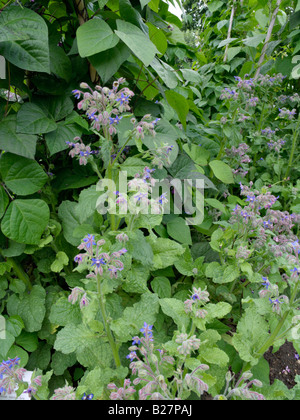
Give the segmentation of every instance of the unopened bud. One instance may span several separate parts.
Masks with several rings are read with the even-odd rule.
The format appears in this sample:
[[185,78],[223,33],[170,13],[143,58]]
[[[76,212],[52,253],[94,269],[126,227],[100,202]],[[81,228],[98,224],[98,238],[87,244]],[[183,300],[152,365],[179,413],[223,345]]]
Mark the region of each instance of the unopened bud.
[[250,371],[247,371],[242,374],[242,378],[243,380],[247,380],[251,378],[253,375]]
[[155,354],[151,354],[151,357],[150,358],[153,363],[157,363],[158,361],[158,359],[156,355]]
[[263,386],[262,382],[256,379],[255,379],[252,381],[253,385],[254,385],[258,387],[262,387]]

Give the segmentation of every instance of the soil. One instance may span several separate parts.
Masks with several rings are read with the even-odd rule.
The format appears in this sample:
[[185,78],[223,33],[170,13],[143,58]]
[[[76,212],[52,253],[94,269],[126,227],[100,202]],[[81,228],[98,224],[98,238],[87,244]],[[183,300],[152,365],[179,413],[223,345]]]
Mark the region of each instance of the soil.
[[300,375],[300,355],[298,360],[298,355],[292,343],[287,342],[281,346],[277,352],[272,353],[273,348],[272,347],[265,353],[264,358],[268,361],[270,368],[270,384],[272,384],[275,379],[279,379],[290,389],[294,387],[296,383],[294,379],[296,375]]
[[[300,357],[296,351],[292,343],[286,342],[274,353],[272,353],[274,347],[272,347],[264,354],[264,358],[269,362],[270,371],[269,377],[270,381],[271,386],[275,379],[281,380],[289,389],[293,388],[296,384],[295,379],[294,381],[296,375],[300,375]],[[205,392],[202,396],[200,400],[211,400],[213,399],[211,395]]]

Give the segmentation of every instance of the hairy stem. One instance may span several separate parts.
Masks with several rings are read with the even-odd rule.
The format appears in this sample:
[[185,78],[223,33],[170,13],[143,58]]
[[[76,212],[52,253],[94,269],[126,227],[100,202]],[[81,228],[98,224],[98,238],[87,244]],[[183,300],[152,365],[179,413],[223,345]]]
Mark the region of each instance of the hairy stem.
[[111,331],[108,322],[105,308],[105,304],[103,298],[101,290],[101,278],[99,274],[97,276],[97,286],[99,301],[101,313],[106,333],[112,352],[116,367],[120,367],[121,365],[120,357],[119,356],[117,347]]
[[291,169],[295,152],[298,139],[298,133],[300,122],[300,115],[299,113],[297,124],[295,130],[293,134],[292,148],[291,149],[289,160],[287,168],[285,175],[285,178],[287,178]]

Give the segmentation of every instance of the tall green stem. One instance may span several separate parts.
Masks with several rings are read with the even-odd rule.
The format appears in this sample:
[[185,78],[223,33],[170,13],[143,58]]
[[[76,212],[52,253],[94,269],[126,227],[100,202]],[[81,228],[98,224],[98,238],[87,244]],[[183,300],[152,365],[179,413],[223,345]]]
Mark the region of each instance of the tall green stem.
[[[285,312],[272,333],[266,341],[256,353],[256,358],[261,358],[266,351],[272,346],[278,337],[277,337],[287,318],[289,314],[291,309],[289,309],[285,311]],[[296,283],[290,299],[290,306],[291,308],[293,304],[298,290],[298,283]],[[251,368],[251,363],[246,363],[243,369],[243,373]]]
[[6,260],[12,267],[14,272],[17,276],[26,286],[28,290],[32,290],[32,285],[30,281],[29,276],[27,275],[19,264],[19,263],[14,260],[16,259],[11,258],[7,258]]
[[[114,213],[109,213],[110,217],[110,226],[112,231],[115,231],[116,229],[116,218]],[[112,163],[110,162],[107,169],[107,175],[108,179],[113,180],[112,177]],[[111,191],[109,191],[110,199],[113,200],[113,192]]]
[[99,274],[97,276],[97,286],[99,301],[101,313],[106,333],[112,352],[116,367],[120,367],[121,365],[120,357],[119,356],[117,347],[111,331],[108,322],[105,308],[105,304],[103,298],[101,290],[101,278]]
[[287,169],[285,174],[285,178],[287,178],[291,169],[296,148],[298,137],[298,133],[300,122],[300,112],[299,114],[297,124],[295,130],[293,134],[292,148],[291,149],[290,156]]

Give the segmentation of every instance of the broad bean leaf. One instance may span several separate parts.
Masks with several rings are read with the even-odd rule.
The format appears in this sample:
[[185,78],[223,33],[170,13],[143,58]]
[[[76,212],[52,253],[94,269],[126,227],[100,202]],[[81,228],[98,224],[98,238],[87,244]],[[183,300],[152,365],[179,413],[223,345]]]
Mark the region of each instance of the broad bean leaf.
[[119,38],[115,35],[109,25],[105,21],[98,18],[93,19],[89,20],[79,27],[77,31],[77,40],[79,53],[81,57],[88,57],[109,49],[114,48],[119,41]]
[[120,41],[115,47],[101,52],[88,58],[97,71],[103,83],[106,83],[119,69],[122,64],[128,59],[131,54],[130,50],[124,43]]
[[186,121],[189,110],[189,104],[186,98],[182,95],[172,90],[169,90],[165,92],[166,98],[169,104],[176,112],[181,123],[186,130]]
[[[29,71],[50,73],[50,60],[48,38],[48,29],[45,20],[38,14],[28,8],[18,6],[7,7],[1,12],[0,19],[0,27],[2,28],[0,34],[0,54],[4,56],[11,63],[21,68]],[[5,32],[7,40],[2,36]]]
[[58,214],[62,222],[63,232],[65,238],[68,242],[74,246],[78,246],[81,240],[73,235],[74,229],[80,225],[79,221],[79,217],[76,212],[77,204],[78,203],[67,200],[61,203],[58,210]]
[[17,114],[17,133],[34,134],[39,134],[46,133],[56,130],[57,126],[54,120],[48,117],[44,110],[34,103],[25,103],[21,108]]
[[48,177],[41,167],[36,161],[9,153],[5,153],[0,160],[0,172],[3,180],[8,188],[14,193],[20,195],[30,195],[40,190],[47,181]]
[[36,149],[37,135],[32,135],[20,133],[17,133],[17,119],[16,115],[9,115],[0,122],[0,149],[11,153],[29,158],[34,159]]
[[231,168],[226,163],[219,160],[214,160],[210,162],[209,163],[209,167],[210,166],[213,172],[216,177],[217,178],[226,184],[234,183],[234,180]]
[[184,219],[180,217],[176,217],[167,223],[167,231],[170,237],[175,240],[183,244],[186,244],[191,245],[192,243],[191,235],[189,226],[186,223]]
[[42,235],[49,222],[50,212],[47,204],[43,200],[35,199],[17,199],[10,203],[1,224],[2,232],[9,238],[17,242],[34,245],[38,245]]
[[0,219],[4,214],[6,209],[9,203],[9,199],[7,194],[4,189],[3,186],[0,185]]
[[115,32],[118,36],[138,58],[143,62],[145,66],[149,66],[158,51],[154,44],[150,40],[148,36],[146,36],[144,32],[136,26],[131,23],[119,20],[117,20],[117,29]]

